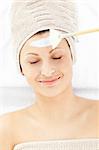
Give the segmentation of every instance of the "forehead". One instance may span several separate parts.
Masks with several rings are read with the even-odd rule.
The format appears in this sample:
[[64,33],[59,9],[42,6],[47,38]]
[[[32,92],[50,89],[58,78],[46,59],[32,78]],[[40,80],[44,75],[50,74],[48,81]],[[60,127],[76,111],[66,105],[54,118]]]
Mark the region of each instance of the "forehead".
[[39,33],[34,35],[27,40],[24,46],[26,46],[29,45],[27,46],[31,45],[32,42],[38,41],[43,39],[47,39],[49,36],[49,31],[47,31],[45,32]]
[[[30,39],[29,38],[25,44],[24,44],[23,48],[22,48],[24,52],[30,51],[33,50],[31,51],[35,50],[39,50],[48,49],[50,50],[53,49],[51,44],[49,42],[49,35],[50,37],[49,31],[47,31],[43,33],[42,31],[42,33],[33,35]],[[59,47],[63,47],[61,48],[65,47],[63,48],[68,47],[68,43],[66,39],[62,39],[56,47],[56,48]]]

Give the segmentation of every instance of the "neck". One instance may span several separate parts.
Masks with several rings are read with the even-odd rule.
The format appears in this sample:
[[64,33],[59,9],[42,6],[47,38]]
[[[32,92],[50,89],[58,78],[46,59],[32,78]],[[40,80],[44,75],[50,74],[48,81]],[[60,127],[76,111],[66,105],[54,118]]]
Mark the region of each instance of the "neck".
[[75,104],[77,103],[75,99],[75,97],[73,93],[72,88],[68,88],[68,89],[59,95],[58,95],[54,97],[45,97],[37,94],[36,97],[36,103],[37,109],[39,113],[39,115],[43,117],[44,119],[49,120],[53,122],[54,120],[54,122],[57,121],[55,122],[59,121],[59,122],[63,120],[63,121],[67,119],[71,116],[73,115],[74,111],[73,111],[75,108]]

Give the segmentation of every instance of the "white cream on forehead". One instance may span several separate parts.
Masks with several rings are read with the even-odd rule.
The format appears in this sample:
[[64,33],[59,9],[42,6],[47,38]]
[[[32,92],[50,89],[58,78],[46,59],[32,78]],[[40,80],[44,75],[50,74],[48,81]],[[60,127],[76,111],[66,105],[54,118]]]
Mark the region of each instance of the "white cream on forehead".
[[39,40],[32,41],[31,46],[36,47],[42,47],[51,46],[51,44],[49,40],[49,36],[48,38],[43,38]]
[[50,29],[49,34],[50,35],[46,38],[43,38],[38,40],[32,41],[30,45],[34,47],[38,47],[39,48],[43,47],[52,46],[53,49],[56,48],[59,43],[62,39],[62,37],[60,33],[61,32],[55,31],[57,30]]

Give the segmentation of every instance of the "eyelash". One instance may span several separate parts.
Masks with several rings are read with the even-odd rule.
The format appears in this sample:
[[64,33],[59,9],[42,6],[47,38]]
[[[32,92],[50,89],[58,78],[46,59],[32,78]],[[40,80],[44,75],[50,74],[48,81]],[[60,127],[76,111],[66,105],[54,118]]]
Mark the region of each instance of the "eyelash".
[[[57,60],[58,60],[62,58],[62,56],[55,58],[52,59]],[[35,61],[37,62],[30,62],[30,64],[35,64],[39,62],[40,61]]]

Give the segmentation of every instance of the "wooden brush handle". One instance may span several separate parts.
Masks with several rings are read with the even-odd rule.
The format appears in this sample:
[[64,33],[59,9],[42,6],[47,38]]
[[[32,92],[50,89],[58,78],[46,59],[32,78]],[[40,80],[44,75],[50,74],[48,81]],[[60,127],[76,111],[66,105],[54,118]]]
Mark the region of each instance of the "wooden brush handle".
[[78,36],[91,33],[95,32],[99,32],[99,28],[95,28],[93,29],[86,30],[79,32],[77,32],[72,35],[77,36]]

